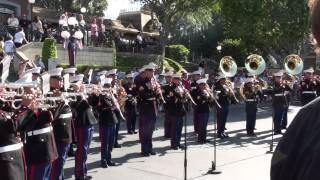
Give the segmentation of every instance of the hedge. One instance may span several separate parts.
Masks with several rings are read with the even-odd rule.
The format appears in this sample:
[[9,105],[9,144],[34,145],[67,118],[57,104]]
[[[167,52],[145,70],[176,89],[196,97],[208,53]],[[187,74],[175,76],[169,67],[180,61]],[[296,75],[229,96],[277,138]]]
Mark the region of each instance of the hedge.
[[177,61],[186,61],[189,54],[189,49],[187,48],[183,45],[177,44],[179,45],[172,45],[166,46],[165,53],[166,53],[166,57],[172,59],[176,60]]
[[46,67],[48,67],[48,59],[51,58],[56,58],[58,57],[57,50],[57,43],[55,39],[53,38],[46,38],[44,41],[42,49],[42,59],[45,64]]

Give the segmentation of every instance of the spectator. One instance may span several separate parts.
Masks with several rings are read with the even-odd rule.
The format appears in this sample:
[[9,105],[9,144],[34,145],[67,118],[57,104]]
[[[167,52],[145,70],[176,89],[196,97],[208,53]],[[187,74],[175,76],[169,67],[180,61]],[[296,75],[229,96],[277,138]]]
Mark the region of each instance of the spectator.
[[59,21],[59,26],[61,31],[64,27],[68,27],[68,23],[67,20],[68,18],[65,14],[65,13],[61,15]]
[[80,14],[79,17],[79,27],[84,36],[84,38],[82,38],[82,43],[84,46],[84,40],[86,36],[87,38],[86,33],[86,23],[82,14]]
[[45,70],[45,66],[43,62],[41,57],[39,56],[41,55],[35,55],[34,63],[36,67],[40,67],[42,72],[43,71]]
[[17,48],[21,47],[23,44],[23,42],[28,43],[28,42],[25,35],[24,30],[21,26],[16,34],[15,32],[14,41],[14,43]]
[[143,38],[141,32],[139,32],[136,38],[136,46],[139,51],[142,49],[143,43]]
[[42,22],[43,21],[41,21],[39,16],[36,16],[34,22],[34,26],[36,27],[32,28],[35,30],[35,41],[36,41],[40,42],[44,33]]
[[92,46],[96,46],[97,42],[98,28],[98,26],[96,22],[96,19],[94,18],[91,24],[91,42]]
[[4,43],[4,50],[5,54],[10,55],[12,56],[15,51],[15,47],[14,45],[13,38],[10,34],[7,39]]
[[99,45],[100,45],[102,46],[105,41],[105,36],[106,28],[103,22],[103,20],[102,18],[99,22],[99,26],[98,28],[99,32],[98,35],[98,39]]
[[19,22],[18,18],[15,17],[15,14],[11,14],[11,18],[10,16],[7,21],[9,27],[19,28],[17,27],[19,27]]

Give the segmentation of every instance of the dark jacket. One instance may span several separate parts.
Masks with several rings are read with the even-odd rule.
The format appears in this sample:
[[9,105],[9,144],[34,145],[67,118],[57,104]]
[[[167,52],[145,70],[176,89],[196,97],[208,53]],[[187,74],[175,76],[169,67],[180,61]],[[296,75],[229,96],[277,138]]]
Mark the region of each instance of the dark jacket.
[[184,107],[184,94],[179,93],[178,86],[177,86],[173,84],[167,89],[168,93],[166,100],[167,111],[168,115],[175,116],[181,116],[185,115],[186,111]]
[[57,108],[52,110],[53,117],[54,119],[52,124],[56,142],[59,143],[64,143],[68,144],[72,142],[72,122],[73,118],[72,117],[72,113],[71,109],[69,105],[64,103],[65,102],[61,102]]
[[91,105],[94,98],[93,97],[95,96],[91,95],[86,99],[81,97],[77,97],[77,101],[76,102],[72,104],[72,108],[74,108],[75,122],[75,127],[78,128],[91,125],[97,124],[97,120],[93,112],[92,106]]
[[198,88],[192,92],[192,97],[197,105],[195,106],[194,107],[194,111],[201,113],[208,113],[210,111],[210,107],[212,104],[212,100],[208,94],[203,91],[202,91]]
[[31,123],[26,127],[26,143],[24,147],[24,149],[26,156],[26,160],[27,164],[38,164],[49,163],[55,160],[58,156],[55,142],[54,135],[52,129],[51,130],[50,132],[42,133],[37,135],[36,132],[45,129],[52,128],[51,124],[51,123],[53,119],[52,114],[50,111],[46,110],[37,110],[39,111],[37,113],[31,112],[28,112],[32,115],[26,118],[30,118]]

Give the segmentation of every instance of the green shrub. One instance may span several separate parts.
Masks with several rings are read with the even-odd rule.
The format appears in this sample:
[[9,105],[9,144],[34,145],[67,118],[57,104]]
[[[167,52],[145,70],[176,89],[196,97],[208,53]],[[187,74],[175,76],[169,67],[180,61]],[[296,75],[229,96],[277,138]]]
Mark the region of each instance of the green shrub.
[[42,58],[47,68],[48,66],[48,59],[51,58],[56,58],[58,57],[57,50],[57,43],[55,39],[53,38],[46,38],[44,41],[42,49]]
[[188,49],[183,45],[168,45],[170,46],[166,46],[166,57],[172,59],[176,60],[177,61],[186,61],[189,54],[189,49]]
[[177,72],[181,72],[181,71],[185,70],[181,64],[171,59],[167,58],[166,58],[164,62],[164,69],[167,70],[173,69]]
[[112,47],[113,51],[112,58],[113,66],[117,66],[117,53],[116,46],[114,41],[112,41]]

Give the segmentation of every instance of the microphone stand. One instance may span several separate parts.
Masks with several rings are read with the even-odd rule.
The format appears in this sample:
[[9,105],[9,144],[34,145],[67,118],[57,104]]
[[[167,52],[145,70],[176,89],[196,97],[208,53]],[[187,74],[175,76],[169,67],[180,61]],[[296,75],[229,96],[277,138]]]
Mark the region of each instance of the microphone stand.
[[213,174],[213,175],[217,174],[221,174],[222,173],[221,171],[217,171],[216,167],[217,161],[217,157],[216,153],[217,149],[217,129],[216,116],[214,119],[214,134],[213,138],[214,152],[214,158],[211,165],[211,169],[208,169],[210,170],[206,173],[209,174]]
[[187,180],[187,115],[186,113],[184,120],[184,145],[185,143],[184,150],[184,180]]
[[272,129],[271,127],[272,131],[271,141],[270,144],[269,151],[265,152],[268,154],[272,154],[273,152],[274,138],[274,112],[272,115]]

